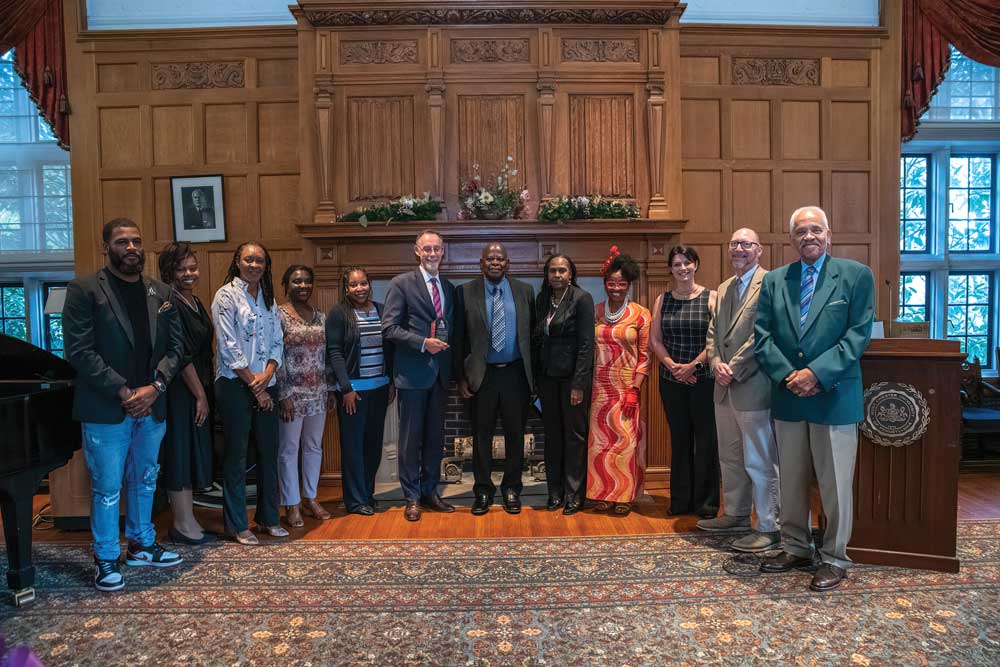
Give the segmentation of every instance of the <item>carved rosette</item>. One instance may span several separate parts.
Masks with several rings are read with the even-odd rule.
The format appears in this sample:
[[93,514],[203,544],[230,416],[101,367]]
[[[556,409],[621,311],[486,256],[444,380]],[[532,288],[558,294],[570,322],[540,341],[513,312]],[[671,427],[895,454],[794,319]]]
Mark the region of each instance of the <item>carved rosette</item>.
[[734,84],[739,85],[814,86],[820,86],[820,59],[766,58],[735,57],[732,61],[732,79]]
[[305,10],[304,15],[314,27],[374,26],[383,25],[480,25],[503,24],[574,24],[607,25],[664,25],[668,23],[675,10],[669,9],[558,9],[509,7],[511,8],[441,8],[397,9],[369,11],[325,10]]
[[563,61],[570,62],[639,62],[639,50],[638,39],[584,39],[566,38],[561,41],[561,56]]
[[451,63],[456,64],[503,63],[525,63],[530,62],[530,43],[528,39],[453,39],[451,43]]
[[342,42],[340,46],[340,64],[360,65],[383,64],[418,64],[418,46],[416,40],[383,40],[367,41],[350,41]]
[[231,88],[243,88],[245,84],[245,76],[244,61],[233,62],[196,62],[174,63],[153,63],[151,77],[153,90]]

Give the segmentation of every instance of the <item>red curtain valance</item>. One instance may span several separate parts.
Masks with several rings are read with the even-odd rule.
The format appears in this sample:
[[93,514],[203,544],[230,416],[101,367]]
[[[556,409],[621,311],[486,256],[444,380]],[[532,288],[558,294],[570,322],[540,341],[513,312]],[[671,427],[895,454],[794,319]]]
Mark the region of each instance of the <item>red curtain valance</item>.
[[43,117],[49,124],[60,145],[69,150],[69,126],[68,117],[70,109],[66,93],[67,86],[65,44],[63,25],[63,0],[0,0],[0,54],[14,47],[14,67]]
[[1000,66],[1000,0],[903,0],[902,104],[902,137],[904,141],[911,139],[921,118],[950,65],[949,43],[974,60],[992,66]]

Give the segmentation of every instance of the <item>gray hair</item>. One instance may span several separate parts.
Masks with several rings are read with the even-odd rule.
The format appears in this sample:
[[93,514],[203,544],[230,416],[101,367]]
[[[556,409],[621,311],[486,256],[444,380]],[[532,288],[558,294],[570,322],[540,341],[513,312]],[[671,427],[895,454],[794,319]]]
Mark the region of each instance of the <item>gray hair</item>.
[[796,209],[791,215],[789,221],[789,233],[791,234],[794,230],[797,217],[806,212],[813,212],[820,218],[824,226],[828,231],[830,228],[827,216],[823,209],[814,205],[808,205]]
[[418,245],[422,237],[429,234],[432,234],[436,236],[443,242],[443,237],[437,230],[431,229],[423,229],[418,235],[415,240],[415,245]]

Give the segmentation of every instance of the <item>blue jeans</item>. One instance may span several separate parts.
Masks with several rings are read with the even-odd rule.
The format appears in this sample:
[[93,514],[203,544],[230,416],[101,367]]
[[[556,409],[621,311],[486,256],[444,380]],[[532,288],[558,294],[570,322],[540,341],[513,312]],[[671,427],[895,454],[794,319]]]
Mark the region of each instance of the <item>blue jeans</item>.
[[125,532],[127,539],[149,547],[155,540],[155,531],[151,518],[153,499],[159,470],[158,453],[166,428],[166,421],[156,422],[152,417],[134,418],[126,416],[122,422],[116,424],[82,423],[83,449],[87,466],[91,477],[91,530],[94,538],[93,547],[96,558],[103,560],[114,560],[120,557],[119,526],[119,502],[124,474],[127,497],[127,510]]

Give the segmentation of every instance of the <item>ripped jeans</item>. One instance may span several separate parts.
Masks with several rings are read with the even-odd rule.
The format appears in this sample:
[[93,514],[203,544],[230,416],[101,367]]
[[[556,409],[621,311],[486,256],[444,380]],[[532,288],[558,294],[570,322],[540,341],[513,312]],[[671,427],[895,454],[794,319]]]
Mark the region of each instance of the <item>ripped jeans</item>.
[[83,423],[83,451],[91,479],[91,530],[94,538],[93,547],[95,556],[102,560],[116,560],[120,555],[119,528],[119,502],[124,474],[127,504],[125,533],[127,539],[149,547],[155,540],[155,530],[151,518],[153,499],[159,470],[158,453],[166,428],[166,421],[156,422],[152,417],[134,418],[126,416],[122,422],[115,424]]

